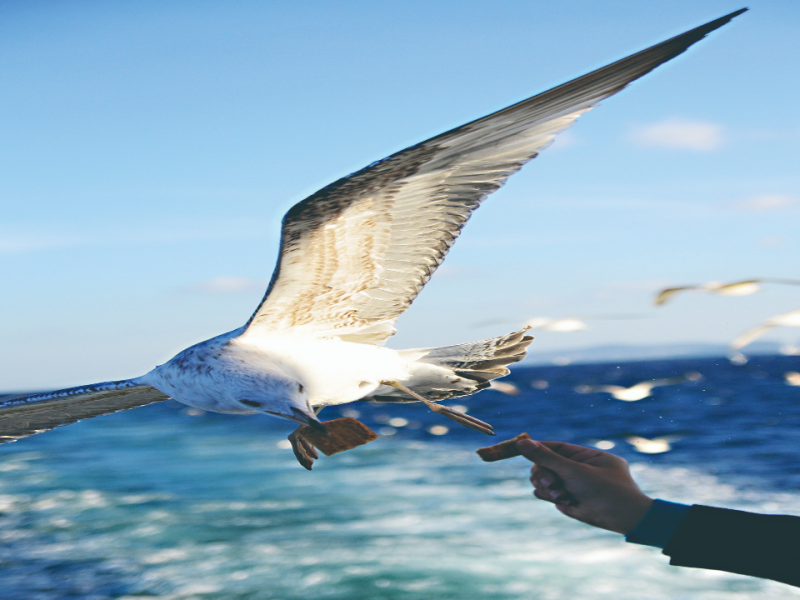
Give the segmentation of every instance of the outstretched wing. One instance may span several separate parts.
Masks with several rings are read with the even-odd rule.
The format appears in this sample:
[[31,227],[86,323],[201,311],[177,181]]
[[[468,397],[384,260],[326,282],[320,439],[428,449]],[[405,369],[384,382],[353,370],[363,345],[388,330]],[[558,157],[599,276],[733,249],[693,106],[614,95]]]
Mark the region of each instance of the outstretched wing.
[[748,345],[766,332],[774,327],[774,325],[770,323],[764,323],[747,330],[735,338],[728,346],[733,350],[738,350]]
[[785,313],[771,316],[762,323],[744,332],[734,339],[729,345],[732,350],[738,350],[749,344],[769,330],[775,327],[796,327],[800,326],[800,309],[796,309]]
[[139,385],[129,380],[124,381],[109,382],[31,395],[23,395],[0,398],[0,443],[5,443],[85,419],[112,413],[165,400],[170,397],[147,385]]
[[291,208],[283,219],[281,255],[264,299],[247,325],[249,332],[272,331],[300,328],[321,335],[335,335],[351,341],[378,342],[394,334],[393,321],[408,308],[450,249],[471,214],[483,200],[550,143],[556,134],[568,128],[580,115],[661,64],[684,52],[687,48],[746,9],[742,9],[555,88],[399,152],[326,187]]
[[684,286],[680,287],[667,288],[660,291],[654,301],[654,304],[658,306],[665,304],[667,302],[677,293],[685,290],[698,289],[698,286]]

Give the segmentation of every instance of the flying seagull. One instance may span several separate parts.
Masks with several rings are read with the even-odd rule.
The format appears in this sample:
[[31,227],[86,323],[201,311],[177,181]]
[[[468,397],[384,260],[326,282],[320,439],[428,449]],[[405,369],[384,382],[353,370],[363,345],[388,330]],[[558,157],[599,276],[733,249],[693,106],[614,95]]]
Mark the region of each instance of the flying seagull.
[[711,293],[723,296],[741,296],[750,295],[761,291],[761,283],[770,283],[788,285],[800,285],[800,280],[769,278],[758,278],[727,283],[714,281],[696,285],[689,285],[662,289],[657,295],[654,301],[654,305],[663,305],[669,301],[678,292],[689,290],[697,290]]
[[744,332],[738,336],[730,343],[729,347],[733,350],[739,350],[749,344],[769,330],[775,327],[800,327],[800,308],[788,312],[771,316],[760,324]]
[[657,454],[667,452],[672,449],[671,443],[680,439],[678,436],[667,436],[660,438],[656,438],[650,439],[638,436],[628,436],[624,440],[632,445],[637,452],[648,454]]
[[787,385],[794,386],[800,386],[800,373],[795,371],[792,371],[784,373],[784,378]]
[[575,391],[579,393],[597,393],[599,392],[611,394],[615,399],[630,402],[642,400],[651,396],[653,388],[662,386],[679,384],[688,380],[685,376],[680,378],[656,379],[643,381],[627,387],[616,385],[583,385],[575,387]]
[[[739,15],[744,8],[557,87],[391,155],[333,183],[292,207],[283,218],[280,255],[266,294],[250,319],[240,328],[192,346],[141,377],[5,399],[0,404],[0,442],[11,441],[78,421],[171,398],[197,409],[228,413],[265,413],[324,430],[316,414],[324,407],[362,400],[424,403],[433,411],[485,433],[493,433],[489,424],[437,403],[443,399],[475,393],[509,372],[506,366],[522,359],[532,339],[523,330],[488,340],[438,348],[395,350],[380,345],[395,332],[394,322],[408,308],[445,257],[475,208],[581,115]],[[300,434],[302,426],[289,437],[299,462],[309,470],[318,453],[310,441]]]
[[511,396],[517,396],[521,394],[520,389],[514,384],[509,382],[495,381],[491,381],[490,384],[489,389]]

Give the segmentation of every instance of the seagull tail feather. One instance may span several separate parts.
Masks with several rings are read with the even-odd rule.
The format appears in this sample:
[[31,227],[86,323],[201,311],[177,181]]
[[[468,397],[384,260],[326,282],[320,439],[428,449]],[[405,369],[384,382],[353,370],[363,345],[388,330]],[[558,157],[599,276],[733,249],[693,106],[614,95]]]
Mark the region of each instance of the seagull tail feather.
[[[402,355],[421,365],[419,371],[413,374],[411,379],[406,385],[429,400],[440,400],[448,398],[473,394],[490,386],[490,381],[510,373],[508,366],[523,359],[527,353],[527,348],[534,338],[526,334],[528,327],[522,330],[486,340],[450,346],[398,351]],[[388,394],[374,396],[370,400],[391,402],[417,401],[413,398],[404,396],[401,391],[393,391]],[[424,369],[427,364],[438,368],[436,376],[428,369]]]

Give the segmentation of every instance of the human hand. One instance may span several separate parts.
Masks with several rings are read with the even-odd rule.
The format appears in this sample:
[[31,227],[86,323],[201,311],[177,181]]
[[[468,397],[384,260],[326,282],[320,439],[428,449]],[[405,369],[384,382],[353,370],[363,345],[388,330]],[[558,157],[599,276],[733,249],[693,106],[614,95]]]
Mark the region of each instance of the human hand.
[[632,478],[626,461],[620,457],[598,450],[561,442],[548,441],[520,440],[516,446],[524,456],[536,464],[531,470],[531,481],[534,487],[534,495],[539,499],[554,503],[559,511],[568,516],[593,526],[624,534],[632,530],[650,509],[653,500],[644,494]]

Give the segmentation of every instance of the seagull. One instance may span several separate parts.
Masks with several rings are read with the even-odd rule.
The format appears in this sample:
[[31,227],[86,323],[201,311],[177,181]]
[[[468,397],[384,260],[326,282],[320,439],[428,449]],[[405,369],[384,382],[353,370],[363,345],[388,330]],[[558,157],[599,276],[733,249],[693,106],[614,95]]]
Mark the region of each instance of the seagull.
[[519,387],[512,383],[493,380],[490,383],[489,389],[511,396],[517,396],[521,394]]
[[651,396],[653,388],[661,386],[678,384],[690,380],[697,380],[687,377],[679,378],[655,379],[639,382],[629,387],[625,387],[617,385],[582,385],[575,388],[575,391],[579,393],[589,393],[602,392],[611,394],[617,400],[632,402],[641,400]]
[[800,308],[788,312],[771,316],[760,324],[744,332],[735,338],[728,346],[733,350],[738,350],[749,344],[767,331],[775,327],[800,327]]
[[750,360],[743,353],[737,352],[732,354],[728,358],[730,363],[737,366],[741,366],[747,364]]
[[800,386],[800,373],[793,371],[789,371],[784,374],[785,381],[787,385],[794,386]]
[[648,454],[655,454],[667,452],[672,450],[671,443],[680,439],[678,436],[668,436],[661,438],[650,439],[638,436],[630,436],[625,438],[626,442],[632,445],[637,452]]
[[786,285],[800,285],[800,280],[769,278],[757,278],[727,283],[715,281],[702,284],[667,288],[660,291],[654,300],[654,304],[658,306],[663,305],[669,301],[676,293],[687,290],[697,290],[711,293],[722,296],[744,296],[754,294],[761,291],[761,284],[766,283],[770,283]]
[[472,394],[489,386],[491,380],[509,374],[508,365],[522,359],[533,338],[522,330],[483,341],[433,348],[394,350],[382,345],[395,333],[394,322],[411,304],[443,260],[473,212],[489,196],[587,111],[747,10],[742,9],[559,86],[393,154],[327,186],[292,207],[283,218],[279,259],[263,299],[244,326],[187,348],[165,363],[138,377],[2,399],[0,403],[0,442],[8,442],[78,421],[172,398],[197,410],[226,413],[273,415],[302,425],[288,437],[299,463],[310,470],[318,454],[313,444],[300,433],[307,427],[326,432],[317,415],[323,407],[365,400],[389,402],[422,402],[432,411],[484,433],[494,434],[489,424],[438,403],[444,399]]
[[795,356],[800,355],[800,346],[797,345],[797,342],[782,345],[779,349],[779,351],[782,355],[789,356]]

